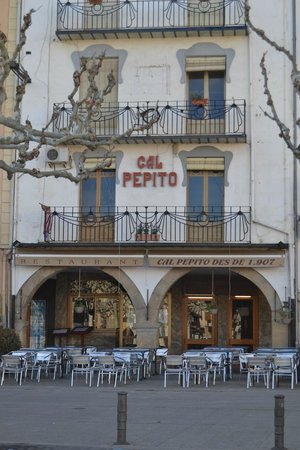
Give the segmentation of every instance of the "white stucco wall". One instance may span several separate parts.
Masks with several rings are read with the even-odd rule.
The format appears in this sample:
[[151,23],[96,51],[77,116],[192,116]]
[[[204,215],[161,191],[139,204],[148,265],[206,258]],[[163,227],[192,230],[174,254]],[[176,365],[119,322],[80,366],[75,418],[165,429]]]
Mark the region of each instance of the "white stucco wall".
[[[32,78],[23,105],[23,120],[29,118],[36,129],[42,127],[51,116],[53,103],[67,100],[67,94],[72,90],[72,74],[75,68],[73,55],[91,48],[101,51],[105,47],[126,53],[122,70],[122,82],[118,87],[118,101],[169,100],[184,100],[186,96],[186,85],[181,81],[182,73],[178,58],[178,51],[212,44],[222,50],[230,49],[234,55],[229,70],[225,98],[246,99],[247,144],[211,144],[222,153],[231,152],[232,157],[228,170],[228,183],[225,188],[225,205],[252,206],[252,243],[262,243],[293,242],[292,227],[293,212],[292,195],[292,156],[278,136],[278,130],[275,124],[264,116],[262,109],[266,109],[262,77],[259,66],[262,54],[268,49],[266,57],[271,88],[281,119],[292,127],[292,92],[290,80],[290,66],[285,57],[272,49],[251,32],[249,36],[149,39],[109,39],[105,41],[59,41],[55,34],[56,18],[56,1],[23,0],[23,12],[34,7],[33,22],[23,54],[23,63]],[[179,144],[175,150],[171,144],[116,145],[116,151],[123,152],[119,173],[120,179],[124,171],[136,171],[137,156],[157,155],[167,171],[175,171],[178,175],[177,187],[151,188],[122,187],[122,180],[116,189],[116,205],[143,206],[148,205],[161,206],[184,205],[186,201],[186,187],[182,186],[183,168],[179,155],[181,151],[191,152],[200,145],[190,144]],[[43,217],[39,203],[61,206],[75,206],[79,204],[79,187],[67,181],[53,179],[35,180],[27,176],[19,176],[17,182],[15,211],[16,223],[16,240],[33,243],[43,240]],[[252,20],[280,43],[292,48],[291,2],[280,0],[252,0]],[[281,297],[285,286],[289,284],[291,276],[287,268],[293,265],[287,261],[285,268],[264,273]],[[138,273],[128,269],[128,273],[132,276],[144,295],[146,287]],[[148,289],[153,290],[160,275],[153,273],[153,278],[149,280]],[[43,151],[37,165],[42,169],[48,168]],[[21,285],[25,278],[16,273],[17,285]],[[294,259],[292,250],[289,258]]]

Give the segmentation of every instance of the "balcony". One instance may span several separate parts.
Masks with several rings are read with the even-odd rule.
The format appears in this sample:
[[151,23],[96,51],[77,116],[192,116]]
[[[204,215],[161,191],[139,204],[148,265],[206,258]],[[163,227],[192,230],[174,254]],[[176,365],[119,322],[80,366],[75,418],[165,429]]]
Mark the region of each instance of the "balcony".
[[[185,101],[163,102],[157,102],[103,103],[100,111],[96,107],[92,117],[94,130],[100,141],[106,143],[109,137],[117,137],[116,143],[242,143],[246,142],[245,125],[245,100],[225,100],[223,101],[211,101],[204,105],[194,105],[190,102]],[[72,108],[67,104],[54,104],[54,110],[55,120],[53,124],[53,131],[59,131],[70,127],[72,120]],[[134,131],[129,135],[126,131],[140,127],[139,131]],[[80,113],[84,119],[86,113],[86,109],[81,109]]]
[[245,35],[247,31],[245,24],[243,0],[212,0],[206,1],[198,0],[101,0],[98,5],[93,5],[86,1],[73,0],[65,2],[57,0],[57,27],[56,34],[60,40],[69,40],[123,38],[146,38],[169,37]]
[[107,207],[103,208],[53,207],[44,207],[44,240],[48,243],[75,243],[79,244],[88,243],[129,243],[133,245],[144,243],[167,243],[184,244],[189,243],[193,244],[249,243],[251,239],[251,212],[249,207],[212,207],[208,208],[175,206],[171,207],[152,207]]

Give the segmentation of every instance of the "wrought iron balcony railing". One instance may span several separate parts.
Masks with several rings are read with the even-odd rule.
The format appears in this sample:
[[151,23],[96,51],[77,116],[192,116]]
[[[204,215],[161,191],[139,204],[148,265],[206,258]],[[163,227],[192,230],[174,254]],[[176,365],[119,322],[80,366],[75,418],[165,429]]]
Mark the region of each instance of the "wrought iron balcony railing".
[[208,208],[196,207],[152,207],[105,207],[97,208],[59,207],[44,207],[44,236],[45,242],[62,243],[91,243],[95,242],[126,243],[147,242],[184,243],[246,243],[251,241],[250,229],[251,219],[251,212],[249,207],[212,207]]
[[246,33],[244,10],[244,0],[104,0],[98,0],[97,4],[92,4],[92,0],[71,0],[65,2],[58,0],[57,5],[57,34],[60,39],[109,38],[115,37],[119,38],[146,37],[150,38],[157,37],[178,37],[208,35],[234,35]]
[[[246,138],[245,131],[245,100],[225,100],[223,101],[211,101],[203,105],[195,105],[191,102],[184,101],[162,102],[138,102],[103,103],[100,110],[96,108],[93,115],[94,129],[96,135],[105,139],[112,136],[121,136],[119,141],[128,142],[146,142],[150,140],[154,142],[205,142],[216,141],[216,136],[218,142],[245,142]],[[55,132],[72,126],[72,110],[68,104],[54,104],[55,120],[53,126]],[[126,135],[127,130],[138,127],[136,126],[144,126],[144,130],[134,131],[130,136]],[[86,109],[81,109],[80,114],[84,120]],[[146,127],[151,123],[151,128]]]

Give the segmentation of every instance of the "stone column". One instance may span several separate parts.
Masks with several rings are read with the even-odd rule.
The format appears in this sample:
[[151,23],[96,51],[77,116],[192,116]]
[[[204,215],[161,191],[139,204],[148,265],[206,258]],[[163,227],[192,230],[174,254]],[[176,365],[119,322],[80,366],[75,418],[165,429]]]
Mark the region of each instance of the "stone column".
[[141,323],[135,324],[135,330],[137,334],[137,337],[136,342],[138,347],[158,347],[158,324],[154,324],[151,322],[145,322]]
[[[275,313],[276,312],[272,311],[272,347],[284,347],[288,346],[288,339],[289,335],[288,331],[289,329],[289,325],[283,324],[280,323],[275,321]],[[278,318],[278,314],[276,314],[276,318]]]
[[69,281],[68,274],[62,273],[57,275],[56,291],[55,314],[55,328],[63,328],[67,326],[67,321],[68,299],[68,285]]

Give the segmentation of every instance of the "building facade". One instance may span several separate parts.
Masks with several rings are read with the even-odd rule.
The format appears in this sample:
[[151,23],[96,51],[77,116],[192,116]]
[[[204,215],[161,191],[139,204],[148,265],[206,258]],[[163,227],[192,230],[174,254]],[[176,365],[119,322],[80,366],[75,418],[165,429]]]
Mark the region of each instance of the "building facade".
[[[98,81],[100,88],[104,90],[108,74],[113,71],[117,84],[94,116],[94,130],[104,141],[95,152],[87,152],[80,158],[83,146],[61,146],[58,150],[45,145],[38,162],[40,169],[65,168],[74,172],[79,163],[88,166],[103,161],[107,153],[107,137],[115,137],[108,165],[80,184],[53,178],[35,179],[25,176],[16,177],[13,245],[12,293],[15,298],[14,324],[25,345],[36,346],[64,343],[92,343],[100,347],[130,346],[168,346],[172,353],[181,353],[184,349],[216,345],[281,346],[298,344],[297,309],[297,167],[292,155],[279,138],[276,124],[264,115],[265,103],[263,83],[259,65],[263,53],[268,49],[269,81],[279,113],[287,124],[293,124],[295,99],[290,79],[291,68],[282,54],[272,50],[245,25],[243,0],[179,1],[160,0],[110,1],[50,1],[24,0],[22,14],[35,9],[22,60],[32,79],[22,106],[24,120],[29,117],[34,128],[42,128],[56,111],[53,131],[64,129],[71,119],[67,96],[72,90],[72,73],[80,68],[81,61],[105,55]],[[295,42],[295,4],[289,1],[275,0],[263,2],[252,0],[251,19],[281,44],[292,50]],[[83,98],[87,83],[82,76],[79,95]],[[139,125],[139,131],[125,132]]]

